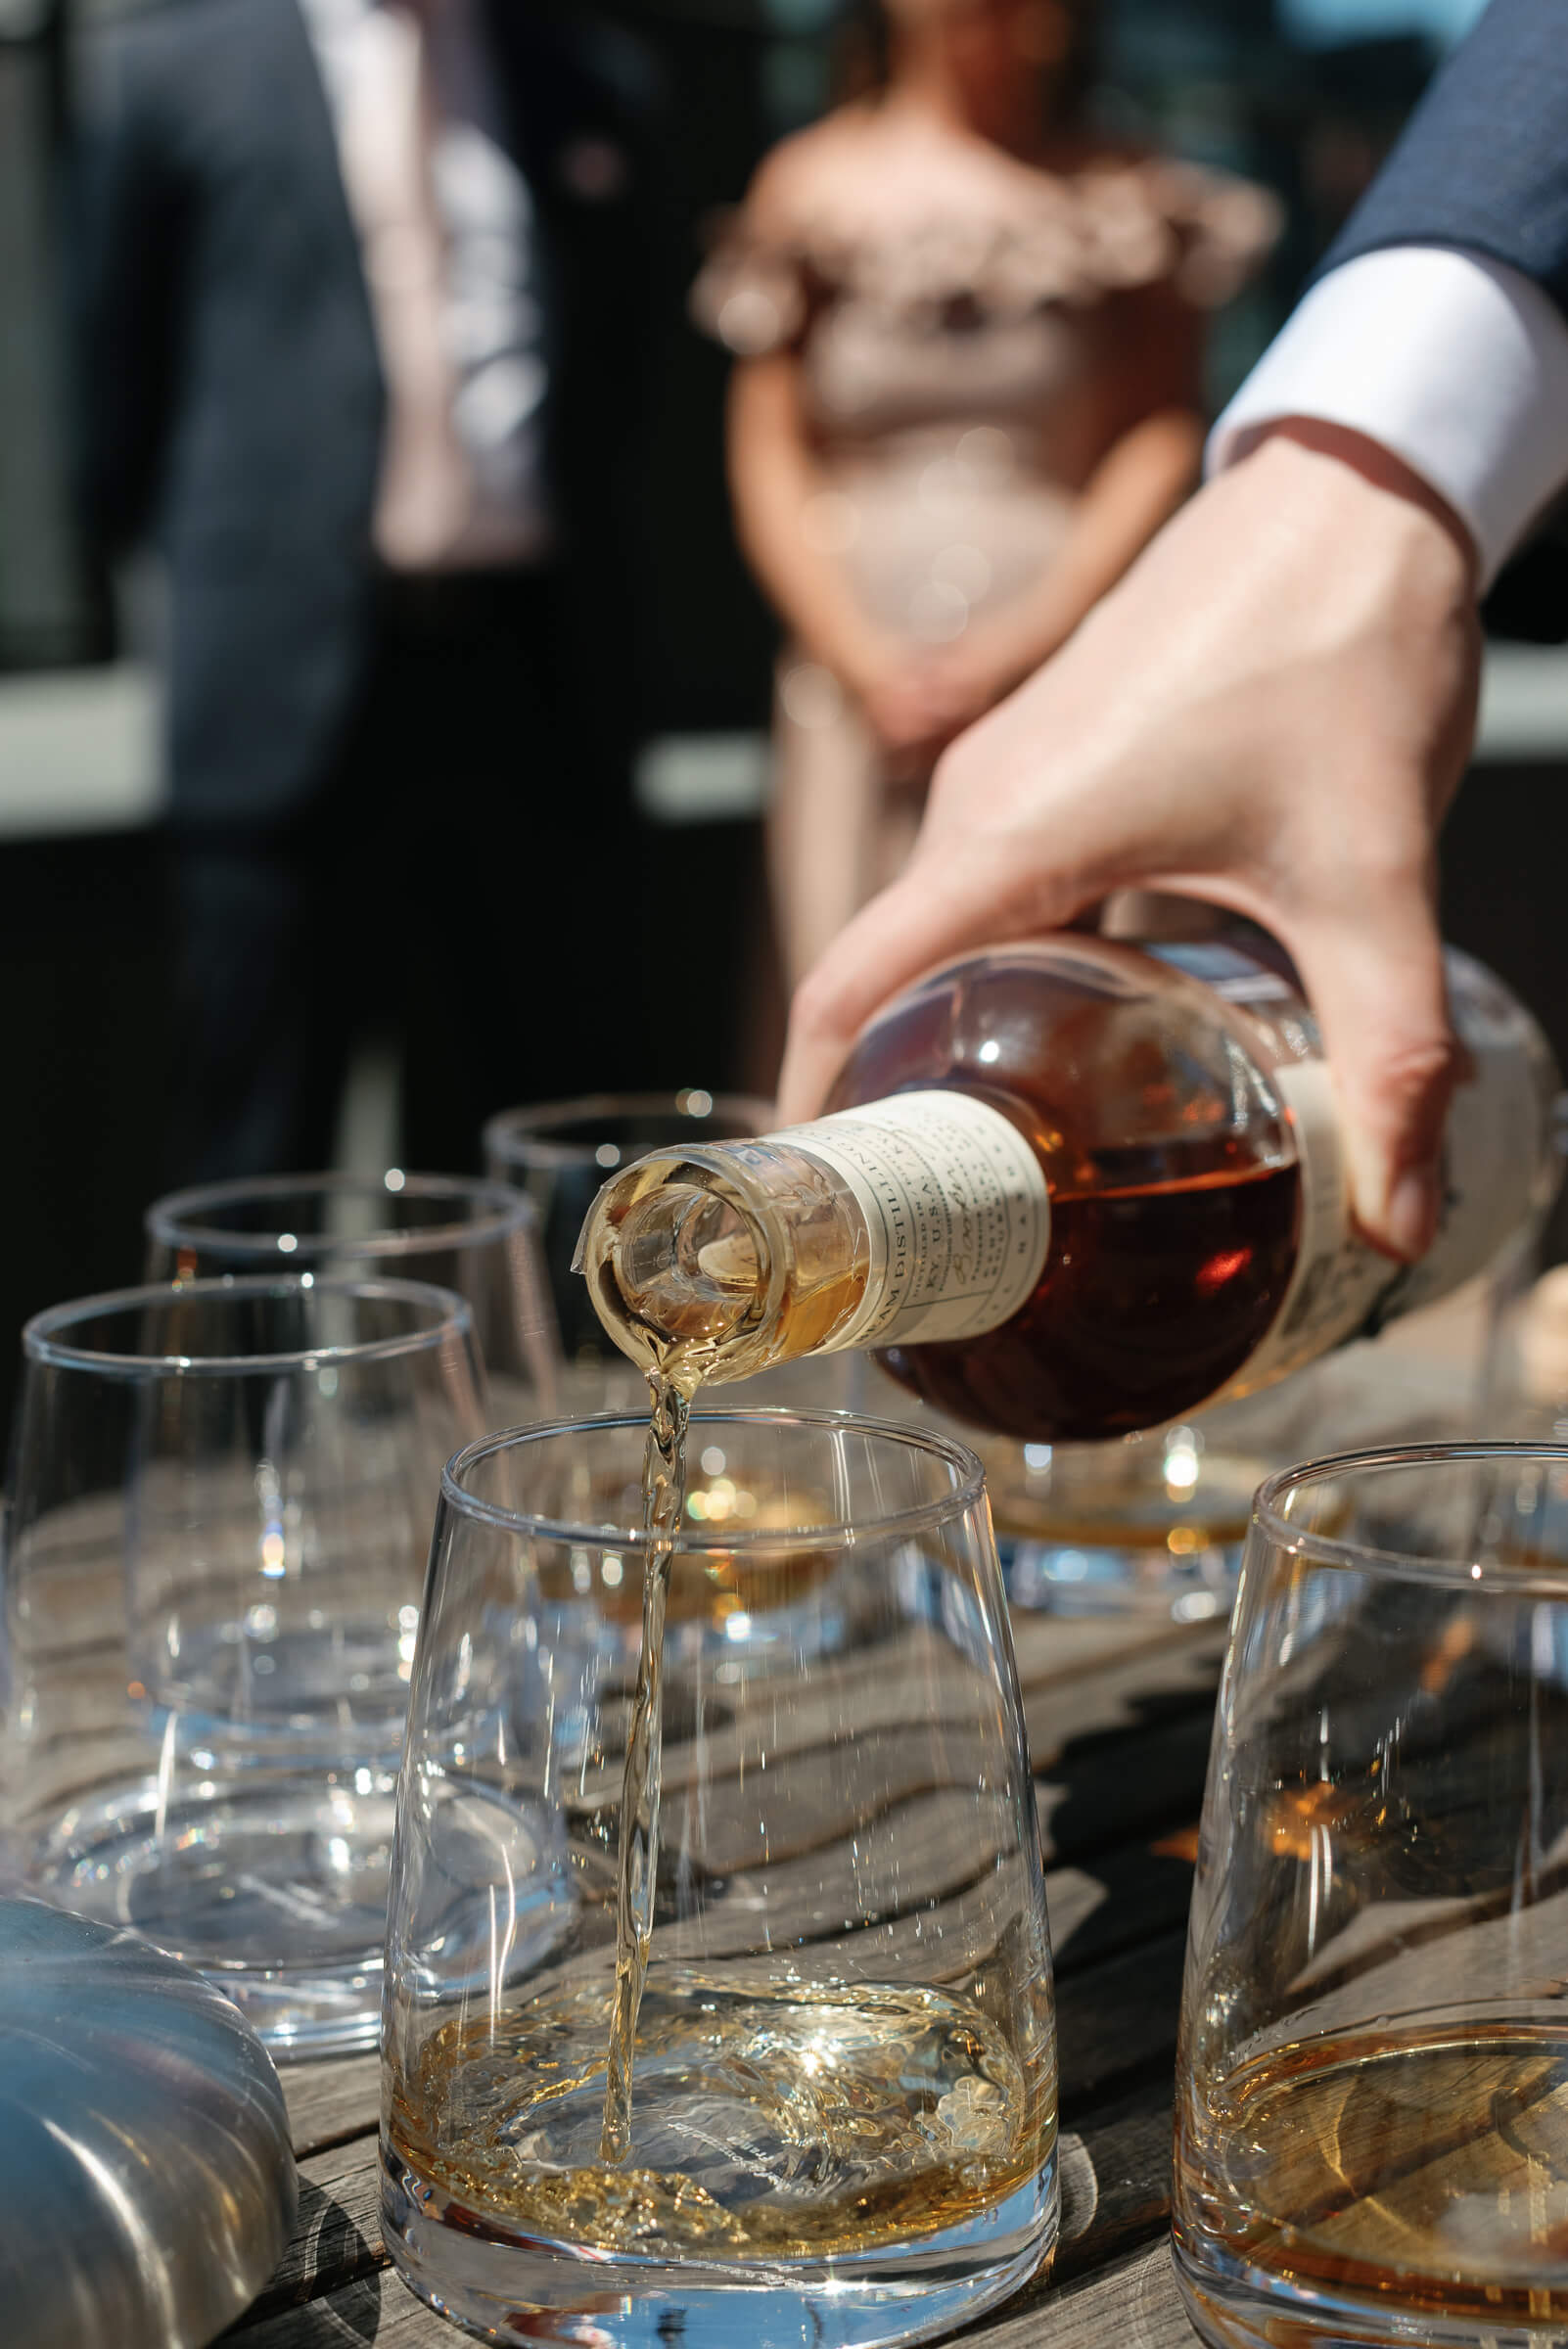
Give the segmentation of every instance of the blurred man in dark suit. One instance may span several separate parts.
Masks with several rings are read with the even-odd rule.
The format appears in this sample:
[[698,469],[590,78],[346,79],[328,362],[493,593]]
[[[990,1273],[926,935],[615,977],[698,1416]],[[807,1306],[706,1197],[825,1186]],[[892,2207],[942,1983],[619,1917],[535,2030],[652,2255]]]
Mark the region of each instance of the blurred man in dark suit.
[[625,579],[641,286],[635,149],[640,62],[576,19],[553,23],[526,0],[165,0],[91,23],[78,39],[73,146],[84,498],[110,548],[156,540],[169,578],[169,760],[181,966],[169,1175],[183,1179],[324,1163],[349,1042],[364,1020],[394,1024],[403,1043],[403,1151],[410,1164],[470,1162],[482,1115],[506,1099],[622,1081],[614,1007],[592,962],[591,863],[624,812]]

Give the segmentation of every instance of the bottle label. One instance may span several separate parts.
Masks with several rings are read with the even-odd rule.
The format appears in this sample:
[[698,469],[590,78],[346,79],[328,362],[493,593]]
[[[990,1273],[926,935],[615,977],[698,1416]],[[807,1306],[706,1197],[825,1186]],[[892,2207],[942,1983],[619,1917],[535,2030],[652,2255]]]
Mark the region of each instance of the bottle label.
[[1446,951],[1453,1027],[1470,1055],[1471,1074],[1456,1087],[1448,1120],[1443,1164],[1444,1193],[1439,1233],[1428,1255],[1412,1266],[1398,1267],[1377,1300],[1378,1319],[1423,1308],[1470,1278],[1496,1259],[1504,1244],[1545,1213],[1560,1170],[1551,1167],[1548,1107],[1542,1066],[1544,1043],[1530,1016],[1486,968],[1455,948]]
[[1301,1181],[1301,1221],[1294,1266],[1281,1306],[1263,1340],[1222,1395],[1244,1394],[1283,1376],[1354,1334],[1374,1312],[1378,1291],[1398,1269],[1356,1237],[1350,1223],[1348,1177],[1333,1082],[1327,1064],[1318,1058],[1284,1063],[1272,1070],[1273,1082],[1289,1118],[1296,1141]]
[[949,1090],[911,1091],[789,1129],[781,1136],[845,1180],[862,1210],[870,1239],[870,1276],[860,1308],[821,1351],[939,1342],[967,1338],[997,1327],[1024,1307],[1041,1276],[1048,1247],[1050,1216],[1046,1179],[1031,1145],[1006,1117],[981,1100]]
[[[1431,1250],[1415,1265],[1400,1266],[1360,1240],[1352,1227],[1348,1173],[1330,1070],[1319,1057],[1282,1061],[1271,1074],[1295,1133],[1302,1178],[1302,1223],[1295,1265],[1280,1310],[1261,1344],[1223,1393],[1237,1396],[1269,1383],[1352,1337],[1372,1334],[1391,1318],[1435,1302],[1489,1266],[1537,1209],[1544,1152],[1543,1102],[1533,1023],[1480,967],[1450,948],[1451,1008],[1456,1031],[1470,1051],[1471,1073],[1455,1089],[1445,1131],[1441,1223]],[[1254,990],[1245,998],[1268,1014],[1264,997]]]

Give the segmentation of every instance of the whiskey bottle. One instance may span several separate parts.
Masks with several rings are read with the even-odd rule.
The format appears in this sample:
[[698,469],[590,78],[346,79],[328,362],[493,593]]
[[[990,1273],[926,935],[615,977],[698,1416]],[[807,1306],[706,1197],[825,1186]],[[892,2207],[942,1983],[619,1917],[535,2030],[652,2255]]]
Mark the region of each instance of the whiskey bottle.
[[695,1389],[814,1351],[872,1348],[894,1376],[958,1418],[1027,1441],[1094,1441],[1161,1423],[1218,1396],[1251,1393],[1339,1343],[1459,1285],[1551,1201],[1557,1171],[1550,1118],[1556,1072],[1536,1022],[1488,971],[1457,951],[1447,957],[1451,1012],[1470,1064],[1449,1118],[1443,1226],[1422,1263],[1400,1267],[1354,1230],[1332,1082],[1300,984],[1270,941],[1125,944],[1073,933],[971,955],[933,971],[879,1013],[857,1038],[823,1118],[760,1138],[651,1156],[619,1173],[597,1196],[578,1250],[596,1310],[623,1352]]

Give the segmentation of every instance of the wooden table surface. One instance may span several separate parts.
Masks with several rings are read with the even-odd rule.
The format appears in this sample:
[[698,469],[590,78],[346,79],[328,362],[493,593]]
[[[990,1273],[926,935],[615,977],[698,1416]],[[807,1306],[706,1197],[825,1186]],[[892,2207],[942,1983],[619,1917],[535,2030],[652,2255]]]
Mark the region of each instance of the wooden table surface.
[[[1167,2244],[1174,2051],[1193,1855],[1223,1627],[1176,1627],[1152,1619],[1015,1617],[1015,1635],[1035,1767],[1057,1984],[1063,2214],[1054,2269],[960,2333],[968,2349],[1087,2349],[1115,2337],[1119,2349],[1158,2349],[1196,2341],[1176,2293]],[[378,2062],[371,2056],[290,2066],[283,2073],[302,2188],[297,2234],[272,2282],[224,2341],[252,2349],[328,2349],[329,2344],[384,2344],[386,2349],[450,2349],[466,2335],[429,2310],[398,2280],[380,2241],[377,2191]]]

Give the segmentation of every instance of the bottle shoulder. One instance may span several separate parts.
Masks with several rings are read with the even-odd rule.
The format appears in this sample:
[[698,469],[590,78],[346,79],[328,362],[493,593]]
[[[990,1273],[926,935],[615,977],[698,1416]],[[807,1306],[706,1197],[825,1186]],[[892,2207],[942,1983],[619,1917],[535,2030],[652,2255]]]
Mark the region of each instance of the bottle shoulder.
[[1271,1075],[1282,1050],[1248,1013],[1190,975],[1134,946],[1073,934],[987,950],[938,967],[878,1015],[857,1039],[827,1107],[862,1106],[900,1091],[937,1086],[972,1094],[998,1110],[1031,1138],[1053,1189],[1135,1187],[1234,1171],[1244,1164],[1289,1165],[1296,1155],[1290,1121]]

